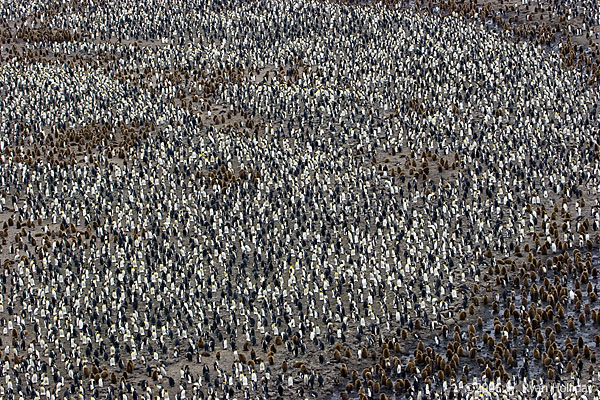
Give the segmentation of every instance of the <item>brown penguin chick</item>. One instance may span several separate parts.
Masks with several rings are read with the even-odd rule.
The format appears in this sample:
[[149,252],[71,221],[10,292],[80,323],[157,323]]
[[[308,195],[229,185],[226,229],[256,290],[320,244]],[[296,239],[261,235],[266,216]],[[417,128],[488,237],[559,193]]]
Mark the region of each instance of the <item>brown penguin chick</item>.
[[451,364],[450,362],[452,368],[455,369],[458,365],[460,361],[459,362],[459,358],[457,354],[454,354],[452,357],[451,362]]
[[493,375],[493,379],[495,380],[502,379],[503,377],[503,373],[499,370],[495,370]]
[[477,325],[478,329],[482,329],[483,325],[483,321],[481,317],[478,317],[477,321]]
[[374,393],[379,393],[380,391],[380,383],[376,381],[373,384],[373,389]]
[[437,375],[439,380],[439,381],[443,381],[445,376],[444,372],[442,371],[444,370],[439,370]]
[[340,373],[342,377],[346,378],[348,375],[348,370],[346,364],[342,364],[340,369]]
[[489,366],[485,369],[484,373],[488,380],[490,380],[492,378],[493,374],[491,368]]
[[363,346],[361,350],[361,358],[367,358],[368,356],[368,352],[366,348],[366,347]]
[[451,359],[454,353],[454,349],[452,344],[449,344],[447,349],[446,352],[446,357],[447,359]]
[[452,367],[448,364],[446,364],[444,368],[444,374],[448,377],[450,377],[452,375],[453,371]]
[[550,358],[554,358],[556,351],[556,344],[554,341],[548,340],[546,343],[546,347],[548,351],[548,354]]
[[151,375],[152,378],[155,382],[158,378],[158,373],[156,369],[153,369]]
[[408,373],[414,374],[416,370],[416,367],[413,360],[411,358],[407,364],[407,370],[410,372]]
[[352,383],[348,383],[346,386],[346,391],[347,393],[351,393],[354,389],[354,385]]
[[472,324],[470,324],[468,330],[469,330],[469,334],[471,335],[475,335],[476,334],[476,330],[474,325]]
[[593,291],[593,286],[591,282],[588,282],[586,288],[586,290],[589,296]]
[[90,372],[88,366],[86,366],[88,365],[84,366],[83,371],[84,377],[87,378],[90,376]]
[[492,309],[494,313],[498,313],[499,309],[499,305],[497,301],[493,301],[495,302],[492,302]]
[[544,338],[539,328],[536,330],[535,336],[536,334],[536,340],[539,342],[537,343],[542,343],[544,342]]
[[[270,355],[267,357],[269,365],[274,365],[274,357],[271,355]],[[323,358],[322,354],[320,354],[319,357],[321,363],[322,363],[321,359]]]
[[519,320],[521,316],[520,312],[516,309],[512,311],[512,315],[514,320],[516,321],[520,321]]
[[501,332],[502,328],[502,326],[498,323],[494,325],[494,334],[497,336],[499,336]]
[[336,349],[333,354],[333,359],[334,357],[335,362],[340,362],[342,357],[340,352]]
[[550,366],[551,362],[552,364],[552,359],[545,353],[543,353],[542,356],[542,364],[546,367]]
[[589,359],[591,355],[591,351],[588,345],[586,344],[583,349],[583,354],[586,359]]
[[216,359],[219,360],[220,360],[221,356],[220,351],[217,351],[215,355]]
[[388,347],[384,348],[382,354],[383,358],[388,359],[390,357],[390,353],[388,348],[386,348]]
[[437,363],[439,369],[445,369],[446,365],[446,361],[442,356],[438,355],[438,357],[436,357]]
[[397,379],[394,384],[394,392],[397,394],[404,390],[404,383],[403,379]]
[[387,377],[386,379],[385,377],[385,386],[388,390],[392,390],[394,387],[394,382],[392,382],[392,378]]
[[282,366],[282,370],[284,373],[287,372],[288,368],[288,364],[286,360],[285,359],[282,363],[281,368]]
[[556,321],[554,325],[554,329],[557,334],[560,334],[562,330],[562,324],[561,326],[560,322]]
[[117,378],[115,374],[113,373],[111,373],[111,384],[117,384]]
[[473,359],[477,356],[477,351],[475,347],[473,347],[470,349],[469,356],[472,360]]
[[400,353],[401,351],[401,347],[399,342],[396,342],[394,346],[394,349],[395,353]]
[[573,357],[573,352],[571,348],[568,348],[566,351],[566,358],[567,360],[571,360]]

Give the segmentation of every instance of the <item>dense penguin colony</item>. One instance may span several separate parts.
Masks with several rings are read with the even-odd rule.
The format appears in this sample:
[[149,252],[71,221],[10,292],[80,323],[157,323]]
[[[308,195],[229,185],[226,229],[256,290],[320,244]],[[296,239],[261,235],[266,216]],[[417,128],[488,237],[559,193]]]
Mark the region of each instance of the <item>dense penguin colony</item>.
[[[471,11],[497,16],[487,4],[469,3],[469,12],[456,12],[456,3],[419,9],[403,4],[337,4],[318,1],[168,1],[52,2],[27,0],[0,3],[0,399],[460,399],[599,398],[600,303],[599,296],[600,184],[599,75],[592,44],[579,52],[591,60],[579,65],[573,49],[553,51],[532,40],[518,40],[515,29],[503,29],[498,19],[473,17]],[[598,3],[587,0],[542,5],[585,20],[590,32],[597,32],[598,14],[581,5]]]

